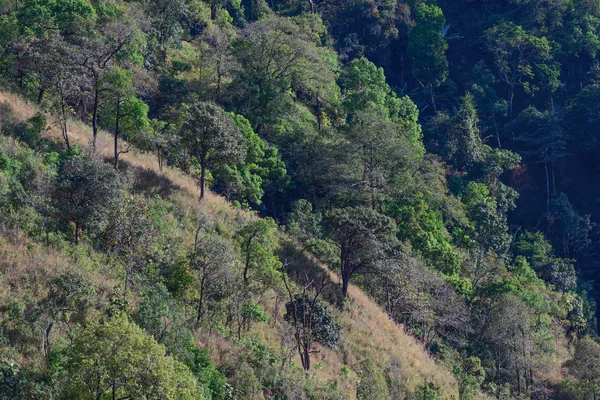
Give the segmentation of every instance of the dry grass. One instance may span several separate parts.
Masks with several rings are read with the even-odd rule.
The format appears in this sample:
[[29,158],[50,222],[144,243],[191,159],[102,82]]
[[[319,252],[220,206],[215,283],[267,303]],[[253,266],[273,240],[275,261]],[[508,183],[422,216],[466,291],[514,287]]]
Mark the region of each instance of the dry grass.
[[[428,354],[422,345],[404,331],[403,327],[392,321],[384,311],[356,286],[350,284],[351,305],[344,311],[334,311],[343,328],[343,342],[339,351],[323,349],[313,357],[313,361],[315,378],[321,380],[340,379],[340,368],[347,366],[353,371],[358,373],[362,361],[367,357],[374,358],[383,369],[393,360],[399,360],[401,367],[403,384],[409,391],[425,381],[432,382],[441,388],[444,398],[457,398],[457,382],[449,371],[436,363]],[[234,220],[252,218],[252,213],[233,209],[224,198],[209,192],[205,200],[198,202],[198,188],[194,180],[175,169],[167,167],[160,171],[155,157],[150,154],[133,150],[120,158],[124,164],[133,167],[147,179],[165,180],[172,185],[172,198],[184,208],[201,212],[217,220],[227,219]],[[27,102],[20,97],[6,92],[0,92],[0,102],[8,102],[17,118],[25,120],[37,113],[37,107]],[[69,123],[71,141],[87,147],[91,141],[91,128],[79,122]],[[261,324],[256,327],[258,333],[274,346],[279,344],[281,324]],[[112,158],[111,136],[105,132],[100,132],[97,143],[97,154],[105,158]],[[335,283],[339,281],[337,275],[308,256],[297,254],[300,258],[325,271]],[[348,393],[355,393],[357,375],[353,372],[349,379],[340,383],[343,389]],[[281,314],[281,309],[275,309],[274,295],[264,301],[274,314]],[[49,138],[61,138],[60,131],[54,127],[47,132]],[[220,341],[217,346],[223,348],[228,346],[227,342]],[[8,294],[4,289],[0,294],[2,298]],[[21,250],[13,249],[16,253]]]

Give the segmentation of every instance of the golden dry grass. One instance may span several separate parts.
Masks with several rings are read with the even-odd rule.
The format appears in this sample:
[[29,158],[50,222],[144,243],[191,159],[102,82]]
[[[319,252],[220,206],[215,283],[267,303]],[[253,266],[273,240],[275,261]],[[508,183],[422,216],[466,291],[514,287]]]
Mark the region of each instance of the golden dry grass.
[[[334,311],[343,329],[343,343],[339,351],[323,349],[313,357],[313,373],[316,379],[323,381],[340,377],[340,369],[345,366],[357,373],[360,369],[360,364],[367,357],[372,357],[383,369],[394,359],[399,360],[401,367],[403,384],[408,390],[412,390],[425,381],[432,382],[440,388],[444,398],[458,398],[457,382],[451,373],[432,359],[422,345],[416,339],[405,333],[404,328],[390,319],[388,315],[362,291],[354,285],[350,285],[351,306],[342,312]],[[205,201],[198,201],[198,187],[192,178],[175,169],[167,167],[160,171],[154,155],[138,151],[133,150],[121,156],[122,161],[138,169],[151,171],[156,175],[166,178],[174,185],[180,189],[173,194],[173,198],[185,208],[199,211],[216,219],[227,218],[231,219],[252,218],[252,213],[237,210],[230,206],[224,198],[208,191]],[[0,91],[0,102],[8,102],[17,118],[26,120],[38,112],[37,107],[17,95]],[[91,128],[79,122],[70,122],[69,133],[72,142],[88,147],[91,141]],[[254,330],[273,345],[278,345],[280,334],[278,324],[268,324],[259,325]],[[106,159],[112,157],[112,144],[110,134],[100,131],[95,152]],[[355,393],[357,374],[352,372],[349,379],[340,384],[347,393]],[[282,314],[282,309],[275,309],[274,293],[264,301],[274,314]],[[340,280],[338,276],[323,265],[311,259],[314,264],[327,271],[334,283]],[[48,137],[62,140],[60,132],[56,127],[51,127],[47,133]],[[224,348],[230,345],[220,338],[217,347]]]

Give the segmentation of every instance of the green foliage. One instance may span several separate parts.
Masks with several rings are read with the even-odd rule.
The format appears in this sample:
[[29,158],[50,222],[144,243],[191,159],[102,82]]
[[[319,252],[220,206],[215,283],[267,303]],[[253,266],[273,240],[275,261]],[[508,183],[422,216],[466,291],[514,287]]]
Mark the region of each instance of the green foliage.
[[243,280],[246,285],[252,282],[257,284],[261,287],[270,285],[276,282],[280,281],[279,276],[281,263],[273,253],[277,247],[276,226],[275,222],[269,218],[250,221],[237,232],[236,239],[241,249],[243,264]]
[[347,207],[347,208],[331,210],[325,217],[327,234],[339,249],[340,266],[342,281],[342,296],[346,296],[350,279],[355,275],[369,271],[376,271],[380,265],[390,254],[396,242],[395,234],[396,228],[394,221],[390,218],[382,215],[369,208],[363,207]]
[[585,337],[576,344],[573,359],[568,361],[566,365],[573,374],[581,381],[586,397],[591,395],[593,397],[598,395],[600,371],[598,369],[599,365],[598,361],[600,358],[600,345],[595,341],[589,337]]
[[196,165],[201,169],[199,182],[201,191],[200,198],[204,197],[205,190],[206,172],[208,168],[217,168],[228,163],[235,163],[245,159],[246,145],[245,139],[233,122],[219,106],[213,103],[201,102],[196,102],[184,107],[181,144],[184,146],[183,151],[188,155],[184,162],[184,167],[189,170],[191,166]]
[[413,59],[413,63],[412,68],[414,76],[418,80],[425,86],[440,86],[446,79],[448,75],[448,62],[445,55],[448,45],[442,34],[443,29],[446,22],[441,9],[437,6],[421,2],[417,4],[414,17],[415,19],[415,26],[410,30],[408,47],[407,52]]
[[288,217],[287,229],[289,233],[303,242],[305,242],[311,239],[319,239],[322,235],[321,228],[322,217],[321,213],[313,212],[313,207],[311,203],[303,199],[295,202],[292,210]]
[[[598,152],[600,9],[593,1],[510,0],[506,2],[398,1],[202,0],[147,1],[23,0],[0,3],[0,97],[12,103],[0,108],[0,240],[21,246],[0,256],[3,284],[0,356],[20,363],[1,363],[3,397],[87,398],[91,380],[81,376],[85,368],[97,368],[108,389],[98,397],[195,398],[170,388],[183,378],[180,389],[203,386],[205,398],[340,399],[356,377],[344,371],[342,381],[320,382],[302,374],[278,315],[282,294],[280,266],[289,246],[279,247],[278,223],[284,223],[303,248],[330,266],[339,265],[344,297],[352,278],[392,316],[437,355],[452,347],[456,352],[442,357],[456,374],[460,398],[474,398],[485,376],[488,394],[500,398],[536,397],[543,391],[538,371],[548,367],[562,332],[574,341],[593,330],[598,283],[597,192],[595,186]],[[411,395],[396,361],[383,374],[381,364],[366,360],[358,387],[358,398],[440,398],[440,391],[427,382]],[[594,397],[598,385],[573,361],[567,382],[546,397]],[[185,198],[186,182],[167,166],[178,167],[197,178],[204,198],[206,183],[236,206],[232,210],[212,195],[198,206]],[[114,169],[99,161],[106,156],[101,127],[113,134]],[[589,361],[593,349],[587,340],[577,343],[574,357]],[[344,363],[356,362],[355,345],[349,342],[340,346]],[[160,165],[158,173],[137,150],[154,152]],[[84,140],[86,121],[92,124],[91,147],[75,143]],[[89,246],[71,246],[64,238],[79,240],[83,231]],[[131,150],[131,159],[119,168],[119,155]],[[145,333],[123,319],[129,311]],[[271,220],[245,214],[251,207]],[[35,261],[39,246],[48,259]],[[124,346],[123,355],[105,349]],[[328,289],[323,297],[339,301]],[[326,356],[318,368],[329,368]],[[13,100],[15,91],[27,101]]]
[[409,241],[417,251],[419,251],[428,263],[446,275],[453,275],[460,272],[461,262],[461,255],[451,246],[451,238],[444,225],[441,213],[435,210],[430,209],[425,201],[421,201],[415,205],[406,205],[393,210],[392,214],[398,223],[399,227],[398,237],[403,240]]
[[79,229],[87,230],[98,233],[108,225],[110,213],[120,205],[122,192],[119,176],[110,166],[81,157],[73,157],[63,161],[58,171],[55,183],[53,196],[56,208],[60,217],[69,222],[75,223],[75,242],[79,242]]
[[300,338],[311,343],[314,341],[318,342],[324,346],[332,349],[336,349],[341,338],[341,327],[333,321],[326,307],[320,301],[311,298],[307,295],[295,294],[293,298],[293,302],[286,303],[286,313],[284,317],[288,322],[297,321],[305,325],[305,329],[302,330],[303,334],[311,337],[307,338]]
[[204,399],[202,388],[197,383],[190,371],[184,365],[165,354],[165,349],[123,315],[121,315],[101,324],[91,326],[78,332],[75,336],[73,346],[69,353],[66,369],[70,381],[66,395],[71,398],[94,399],[113,393],[121,397],[145,397],[152,396],[176,399]]
[[429,383],[425,383],[421,384],[412,396],[415,400],[441,400],[442,396],[440,395],[439,391],[433,384]]
[[225,194],[227,198],[256,205],[260,205],[265,192],[271,193],[283,190],[289,183],[285,165],[279,157],[277,148],[266,144],[253,130],[248,120],[240,115],[230,113],[229,115],[244,137],[247,144],[247,151],[244,162],[236,165],[226,164],[213,173],[215,180],[215,189]]

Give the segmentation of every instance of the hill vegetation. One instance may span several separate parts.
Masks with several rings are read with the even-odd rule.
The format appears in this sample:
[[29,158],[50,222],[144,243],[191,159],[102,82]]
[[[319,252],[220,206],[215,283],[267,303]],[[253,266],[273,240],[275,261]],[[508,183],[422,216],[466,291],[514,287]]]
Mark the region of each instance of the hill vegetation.
[[0,3],[0,399],[475,399],[595,399],[600,393],[600,344],[596,333],[598,192],[592,184],[598,169],[596,118],[600,7],[578,0],[475,2],[380,2],[144,0],[23,0]]

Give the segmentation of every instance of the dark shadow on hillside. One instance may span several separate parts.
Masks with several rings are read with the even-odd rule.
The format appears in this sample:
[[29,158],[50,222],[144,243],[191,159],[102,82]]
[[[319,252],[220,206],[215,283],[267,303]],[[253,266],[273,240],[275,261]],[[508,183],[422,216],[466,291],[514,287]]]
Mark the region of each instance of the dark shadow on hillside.
[[[181,187],[175,184],[169,179],[166,177],[161,175],[152,169],[133,166],[125,160],[119,160],[119,171],[125,176],[131,176],[133,180],[133,191],[144,195],[148,197],[152,197],[157,195],[163,198],[166,198],[170,196],[175,192],[181,190]],[[108,158],[104,161],[112,163],[114,159]]]
[[289,278],[298,285],[300,292],[306,284],[314,279],[314,283],[311,286],[311,291],[323,282],[327,282],[327,285],[322,292],[320,299],[336,305],[340,305],[342,301],[341,292],[341,287],[336,281],[332,281],[330,275],[316,264],[315,262],[302,251],[296,247],[290,241],[285,241],[280,248],[277,255],[282,261],[287,262],[286,271]]

